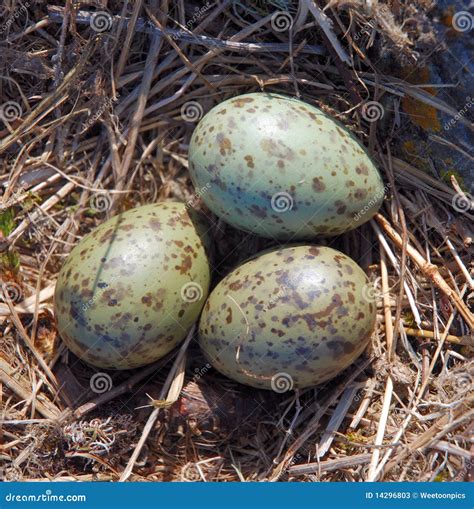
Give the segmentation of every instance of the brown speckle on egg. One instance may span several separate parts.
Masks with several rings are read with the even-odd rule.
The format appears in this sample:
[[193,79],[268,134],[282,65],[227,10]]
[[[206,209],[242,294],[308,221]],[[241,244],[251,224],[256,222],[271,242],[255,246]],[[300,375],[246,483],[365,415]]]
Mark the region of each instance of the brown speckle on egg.
[[[111,218],[81,240],[71,252],[58,277],[55,293],[55,313],[59,332],[66,345],[83,360],[97,367],[109,369],[130,369],[156,361],[173,349],[184,337],[203,307],[210,283],[210,270],[201,235],[202,221],[186,204],[165,202],[145,206],[130,210]],[[165,263],[171,259],[176,259],[176,264]],[[194,287],[195,293],[187,291]]]
[[205,356],[214,367],[225,375],[237,381],[257,388],[274,389],[276,374],[289,376],[295,388],[307,387],[321,383],[335,376],[351,364],[365,349],[375,325],[375,308],[367,298],[367,277],[359,266],[349,257],[330,248],[319,246],[297,246],[274,250],[253,258],[229,274],[218,284],[209,297],[200,320],[199,341]]
[[[201,197],[207,206],[220,218],[238,228],[266,237],[295,240],[313,237],[318,234],[336,235],[355,228],[369,220],[379,208],[384,196],[383,184],[377,169],[360,143],[350,132],[320,109],[293,98],[271,93],[253,93],[231,98],[212,109],[199,121],[189,144],[189,172],[196,189],[201,189],[210,183],[212,187]],[[275,207],[275,196],[291,194],[291,203],[282,210]]]

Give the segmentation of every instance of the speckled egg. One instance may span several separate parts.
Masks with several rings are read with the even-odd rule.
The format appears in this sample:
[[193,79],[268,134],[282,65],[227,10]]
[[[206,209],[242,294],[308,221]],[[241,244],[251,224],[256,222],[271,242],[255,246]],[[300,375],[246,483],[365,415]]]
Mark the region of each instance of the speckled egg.
[[113,369],[130,369],[156,361],[172,350],[184,337],[198,317],[207,296],[210,282],[210,269],[204,246],[204,224],[194,211],[179,203],[166,202],[139,207],[120,214],[103,223],[80,241],[67,258],[59,274],[55,291],[55,311],[58,330],[64,342],[81,359],[97,367]]
[[271,93],[252,93],[227,100],[216,106],[203,117],[193,133],[189,148],[189,171],[196,189],[207,189],[201,196],[209,208],[222,219],[235,227],[266,237],[285,239],[311,238],[318,234],[335,235],[352,229],[369,220],[380,207],[384,196],[383,182],[377,169],[358,140],[343,126],[317,108],[299,100]]
[[286,389],[310,387],[330,379],[346,368],[363,352],[373,331],[376,317],[376,307],[368,295],[368,280],[362,269],[350,258],[342,253],[328,247],[296,246],[267,252],[243,264],[224,278],[211,293],[204,307],[199,326],[199,339],[202,350],[209,361],[218,371],[232,379],[254,387],[282,392]]

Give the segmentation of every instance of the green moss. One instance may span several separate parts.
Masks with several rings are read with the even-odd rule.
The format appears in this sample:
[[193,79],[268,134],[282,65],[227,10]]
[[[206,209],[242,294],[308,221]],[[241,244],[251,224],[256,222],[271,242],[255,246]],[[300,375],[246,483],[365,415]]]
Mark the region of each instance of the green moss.
[[444,482],[450,479],[450,476],[448,471],[447,470],[443,470],[434,478],[434,482]]
[[353,453],[358,451],[358,447],[353,444],[364,444],[368,442],[368,439],[364,436],[358,431],[351,432],[347,432],[344,437],[350,442],[346,442],[342,439],[338,441],[338,446],[342,450],[349,454]]
[[7,279],[14,278],[16,274],[18,274],[20,266],[20,259],[18,254],[16,250],[12,250],[0,254],[0,270]]
[[15,213],[11,207],[0,212],[0,230],[6,238],[12,232],[16,226],[15,219]]
[[85,210],[84,208],[83,215],[86,217],[92,217],[92,218],[97,216],[101,213],[95,209],[91,208],[86,208]]
[[[5,279],[14,278],[19,271],[20,265],[20,258],[18,253],[14,248],[0,254],[0,271]],[[12,206],[4,210],[0,210],[0,231],[4,237],[8,237],[12,233],[16,226],[16,215]]]
[[36,204],[41,203],[41,198],[37,193],[29,192],[28,191],[26,198],[22,201],[21,206],[22,210],[26,212],[30,211],[34,208]]
[[460,186],[464,191],[468,192],[469,190],[465,183],[463,177],[455,170],[451,169],[441,173],[441,179],[448,184],[451,185],[451,176],[454,176],[456,180]]
[[402,318],[405,325],[410,328],[416,328],[417,326],[415,319],[412,313],[411,312],[407,312],[403,314],[402,313]]

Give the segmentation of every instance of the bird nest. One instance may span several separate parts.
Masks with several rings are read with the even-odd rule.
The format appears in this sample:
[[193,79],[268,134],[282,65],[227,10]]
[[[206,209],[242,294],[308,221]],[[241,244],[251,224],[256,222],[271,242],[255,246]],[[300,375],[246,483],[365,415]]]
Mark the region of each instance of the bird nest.
[[[445,51],[433,29],[434,9],[429,1],[371,2],[333,0],[325,5],[308,0],[176,2],[67,1],[63,6],[39,0],[23,3],[13,0],[1,6],[0,46],[2,55],[0,145],[0,266],[1,270],[0,339],[1,428],[0,473],[7,480],[262,481],[467,480],[471,472],[473,346],[471,310],[472,196],[457,172],[442,172],[437,161],[412,157],[401,140],[408,132],[413,145],[430,130],[429,120],[444,118],[469,127],[468,118],[417,79],[434,53]],[[334,238],[316,238],[313,242],[339,249],[359,262],[374,283],[378,322],[369,347],[359,360],[336,378],[315,388],[286,392],[258,391],[223,378],[202,358],[192,331],[180,349],[157,363],[135,371],[102,372],[83,363],[64,347],[55,327],[52,298],[58,271],[73,246],[96,226],[119,211],[169,198],[192,204],[206,213],[212,227],[216,282],[241,260],[277,242],[245,234],[219,221],[203,205],[189,182],[187,149],[196,121],[215,104],[238,94],[262,90],[283,93],[313,103],[347,126],[366,146],[382,172],[386,197],[379,213],[360,228]],[[450,14],[447,32],[460,20]]]

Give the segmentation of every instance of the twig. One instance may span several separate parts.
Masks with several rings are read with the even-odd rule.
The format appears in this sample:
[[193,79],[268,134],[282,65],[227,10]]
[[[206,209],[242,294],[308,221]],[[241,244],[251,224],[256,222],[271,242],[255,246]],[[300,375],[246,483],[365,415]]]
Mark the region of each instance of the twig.
[[334,439],[335,435],[347,413],[357,391],[366,384],[363,383],[350,386],[343,393],[322,437],[319,443],[317,451],[318,458],[322,458],[328,451]]
[[[189,332],[185,340],[180,349],[172,368],[169,373],[167,378],[160,393],[160,400],[165,400],[166,405],[172,404],[178,398],[184,379],[184,368],[186,351],[192,338],[193,338],[196,326],[194,325]],[[131,474],[135,463],[155,423],[158,416],[164,405],[155,408],[150,415],[144,428],[141,436],[120,478],[120,482],[125,482]]]
[[[376,436],[374,441],[374,445],[382,445],[391,402],[393,390],[393,381],[390,375],[388,375],[383,400],[383,404]],[[374,448],[366,480],[369,482],[375,481],[377,476],[376,471],[377,463],[380,456],[380,448]]]
[[[439,336],[432,331],[421,329],[415,329],[411,328],[403,327],[404,332],[408,335],[413,336],[424,338],[433,339],[437,339]],[[446,335],[445,341],[457,344],[469,346],[474,346],[474,338],[472,335],[468,335],[460,337],[452,335]]]
[[41,204],[40,209],[31,214],[30,218],[24,219],[8,237],[8,241],[11,245],[14,244],[34,221],[40,217],[41,211],[45,212],[49,210],[75,189],[76,184],[72,182],[68,182],[53,195],[48,198],[45,202]]
[[451,241],[447,237],[446,242],[446,243],[456,262],[456,263],[461,270],[465,278],[467,283],[471,289],[472,290],[474,290],[474,282],[469,273],[465,265],[462,261],[454,246]]
[[352,62],[332,30],[329,19],[313,2],[313,0],[306,0],[307,6],[322,30],[322,35],[329,52],[333,58],[336,66],[346,86],[354,106],[362,103],[362,98],[357,89],[354,79],[355,72],[352,67],[346,66],[352,66]]
[[117,177],[116,188],[120,190],[124,187],[124,179],[130,166],[135,151],[135,147],[138,136],[139,129],[142,121],[148,97],[155,68],[159,55],[160,48],[162,44],[162,37],[157,34],[152,35],[151,47],[148,52],[143,78],[141,83],[140,92],[135,110],[130,125],[130,130],[128,136],[128,141],[123,158],[120,173]]
[[7,293],[2,287],[0,290],[3,294],[5,302],[6,301],[11,313],[11,318],[23,340],[26,344],[51,382],[53,391],[58,389],[58,384],[56,379],[54,375],[39,352],[30,339],[18,315],[15,310]]
[[[400,268],[395,256],[386,239],[383,235],[380,229],[376,223],[372,220],[369,222],[376,233],[378,239],[396,271],[400,275],[401,273]],[[416,324],[420,326],[421,322],[421,317],[418,311],[416,304],[415,299],[411,290],[406,280],[403,281],[403,286],[410,305],[411,310],[413,314]]]
[[270,480],[276,482],[283,472],[285,467],[293,456],[294,456],[303,445],[309,437],[313,435],[319,426],[320,420],[330,407],[341,395],[347,386],[354,382],[354,381],[364,369],[372,363],[373,359],[372,357],[363,361],[359,366],[354,368],[354,370],[350,376],[345,382],[335,389],[331,395],[317,411],[308,424],[303,432],[290,446],[286,453],[284,458],[275,469]]
[[437,442],[440,438],[465,422],[470,422],[474,416],[474,410],[472,409],[473,397],[461,402],[458,408],[452,413],[447,414],[442,417],[427,430],[412,441],[405,450],[399,453],[389,462],[385,468],[386,473],[406,459],[413,451],[426,447],[430,447]]
[[[15,313],[20,314],[31,314],[35,312],[37,295],[32,295],[13,307]],[[54,294],[55,284],[51,284],[41,290],[38,295],[38,303],[44,302],[50,299]],[[0,304],[0,318],[7,317],[11,315],[11,311],[9,306],[5,304]],[[43,309],[40,306],[39,309]]]
[[[474,317],[460,297],[445,281],[440,274],[438,268],[434,265],[428,263],[418,251],[409,244],[406,247],[407,253],[418,266],[423,273],[444,293],[453,301],[460,314],[462,315],[469,327],[474,328]],[[378,213],[375,218],[395,244],[400,248],[402,247],[402,240],[400,236],[392,227],[386,219],[382,215]]]
[[443,452],[447,452],[450,454],[459,456],[469,461],[472,461],[473,457],[470,451],[461,448],[448,442],[443,440],[440,440],[435,443],[429,445],[430,448],[438,450]]
[[352,420],[349,426],[350,429],[356,429],[363,418],[370,404],[374,390],[376,382],[375,378],[370,378],[366,380],[364,388],[360,391],[364,391],[364,396],[361,402],[357,411],[353,416]]
[[167,361],[167,359],[161,360],[143,369],[118,386],[99,396],[97,398],[82,405],[73,412],[73,416],[78,419],[90,412],[97,409],[97,408],[123,394],[127,393],[139,382],[150,375],[154,375]]
[[364,454],[359,454],[347,457],[348,458],[340,458],[328,460],[317,463],[310,463],[303,465],[296,465],[289,467],[288,472],[293,475],[304,475],[314,473],[330,472],[367,464],[371,458],[371,454],[366,453]]
[[[136,0],[134,3],[132,16],[130,20],[127,20],[127,31],[126,36],[117,66],[114,79],[117,81],[123,73],[129,53],[131,45],[132,39],[135,33],[137,21],[143,4],[143,0]],[[79,11],[76,16],[76,22],[81,22],[83,11]],[[121,18],[122,23],[125,18]]]
[[[445,330],[438,344],[436,351],[433,356],[424,382],[422,384],[412,404],[412,408],[416,408],[420,402],[427,387],[430,379],[430,375],[432,372],[442,349],[446,337],[453,321],[455,313],[452,313],[451,316],[446,325]],[[397,443],[407,428],[407,427],[413,416],[413,413],[410,413],[402,424],[392,440],[392,444]],[[381,472],[393,451],[389,449],[386,453],[377,468],[375,475],[377,477]]]
[[[180,29],[161,29],[151,24],[143,19],[138,18],[135,28],[135,32],[144,32],[151,33],[155,32],[159,35],[166,34],[174,38],[187,43],[201,45],[206,47],[239,52],[279,52],[288,53],[290,49],[290,44],[286,43],[268,43],[246,42],[238,42],[220,39],[199,35],[189,34]],[[306,44],[300,52],[321,55],[326,55],[327,51],[322,46]],[[63,9],[55,6],[48,6],[49,14],[50,19],[55,22],[61,22],[63,17],[62,13]],[[86,11],[78,11],[76,21],[80,24],[90,24],[90,19],[93,13]],[[125,24],[128,25],[129,20],[125,20]]]
[[313,0],[306,0],[305,2],[306,6],[314,17],[317,23],[320,27],[327,39],[331,44],[334,50],[341,61],[346,64],[352,65],[351,59],[344,49],[334,33],[332,28],[330,19],[325,15],[321,9],[314,4]]
[[[387,359],[390,364],[394,352],[393,347],[393,338],[394,336],[391,309],[389,303],[389,297],[388,276],[386,264],[385,252],[380,244],[383,298],[385,318],[385,331],[387,346]],[[378,425],[376,437],[374,443],[377,446],[382,444],[384,436],[392,397],[393,387],[393,381],[389,373],[387,377],[382,409]],[[367,482],[373,482],[376,478],[376,469],[380,454],[380,449],[376,447],[373,451],[367,475]]]
[[[11,390],[21,398],[26,401],[30,398],[30,394],[26,388],[24,388],[22,384],[11,376],[11,369],[0,357],[0,380]],[[54,420],[58,417],[59,411],[53,404],[46,400],[42,401],[36,399],[35,404],[35,409],[47,419]]]

